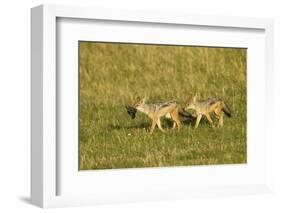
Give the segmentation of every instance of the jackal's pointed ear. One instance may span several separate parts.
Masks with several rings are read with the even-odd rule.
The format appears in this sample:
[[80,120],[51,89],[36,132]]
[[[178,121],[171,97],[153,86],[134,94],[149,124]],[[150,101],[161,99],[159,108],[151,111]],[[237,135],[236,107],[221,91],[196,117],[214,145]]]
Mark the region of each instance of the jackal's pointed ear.
[[191,99],[192,98],[188,96],[186,100],[186,103],[189,103]]
[[193,102],[196,102],[197,100],[197,92],[193,98]]
[[191,93],[188,93],[187,96],[186,103],[190,103],[191,102],[193,97]]
[[147,99],[145,96],[142,100],[142,103],[145,103]]
[[138,95],[136,98],[136,102],[140,102],[141,100],[141,99]]

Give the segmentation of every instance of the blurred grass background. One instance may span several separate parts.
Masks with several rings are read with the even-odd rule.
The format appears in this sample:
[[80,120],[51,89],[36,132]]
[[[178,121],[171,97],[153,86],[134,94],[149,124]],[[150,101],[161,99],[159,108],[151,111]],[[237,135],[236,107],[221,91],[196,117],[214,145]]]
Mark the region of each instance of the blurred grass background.
[[[246,66],[247,50],[236,48],[222,48],[152,45],[84,42],[79,42],[80,101],[79,132],[79,166],[81,170],[92,169],[127,168],[165,166],[224,164],[245,163],[247,158],[246,145]],[[147,133],[152,121],[145,115],[138,112],[135,119],[131,120],[124,107],[133,103],[136,96],[147,97],[149,101],[176,99],[183,103],[189,95],[196,93],[202,99],[213,97],[219,97],[226,101],[232,112],[232,118],[225,117],[224,127],[220,129],[212,129],[204,119],[195,131],[192,123],[184,122],[179,132],[171,130],[171,121],[163,119],[163,127],[169,130],[164,134],[156,128],[152,136]]]

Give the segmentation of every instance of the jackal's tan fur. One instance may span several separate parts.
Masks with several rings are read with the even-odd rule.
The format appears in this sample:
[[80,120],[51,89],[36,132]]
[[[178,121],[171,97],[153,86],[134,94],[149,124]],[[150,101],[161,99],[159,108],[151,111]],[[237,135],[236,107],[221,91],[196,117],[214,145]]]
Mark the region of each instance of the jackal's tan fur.
[[161,121],[160,118],[164,116],[165,116],[172,119],[173,121],[173,129],[177,128],[176,127],[180,128],[180,124],[179,115],[178,111],[179,111],[176,101],[167,101],[156,103],[146,103],[145,99],[142,99],[138,96],[133,106],[134,107],[139,111],[142,112],[152,119],[152,126],[151,124],[150,134],[152,134],[154,130],[156,125],[157,125],[159,129],[163,132],[165,132],[161,125]]
[[203,115],[206,116],[207,119],[212,127],[214,127],[214,125],[210,115],[213,111],[219,121],[218,127],[222,127],[223,125],[223,112],[229,117],[231,117],[231,113],[229,108],[223,100],[218,98],[212,98],[205,100],[201,101],[197,101],[197,95],[193,96],[195,97],[190,97],[187,101],[186,109],[192,109],[196,111],[197,117],[196,121],[195,128],[197,128]]

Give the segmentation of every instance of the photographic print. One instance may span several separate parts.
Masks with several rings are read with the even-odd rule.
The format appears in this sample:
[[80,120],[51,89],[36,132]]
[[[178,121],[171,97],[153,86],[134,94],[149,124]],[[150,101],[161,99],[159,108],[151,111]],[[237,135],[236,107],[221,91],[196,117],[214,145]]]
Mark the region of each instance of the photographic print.
[[247,162],[247,111],[247,87],[246,83],[247,63],[247,48],[185,46],[181,45],[142,44],[79,41],[79,164],[79,170],[164,167],[228,164],[242,164]]

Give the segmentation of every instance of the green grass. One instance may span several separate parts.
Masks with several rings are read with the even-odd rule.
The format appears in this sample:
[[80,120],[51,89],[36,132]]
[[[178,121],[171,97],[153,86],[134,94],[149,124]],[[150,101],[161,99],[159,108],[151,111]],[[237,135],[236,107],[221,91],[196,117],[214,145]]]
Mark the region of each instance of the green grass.
[[[174,46],[142,45],[80,42],[80,100],[79,137],[80,141],[79,160],[81,170],[90,169],[131,168],[144,167],[222,164],[245,163],[247,159],[246,144],[246,49],[192,47]],[[180,131],[172,130],[170,121],[162,118],[162,125],[167,131],[164,135],[157,127],[151,136],[148,132],[152,121],[145,115],[139,112],[133,121],[129,116],[123,106],[132,104],[136,96],[147,97],[149,101],[176,99],[184,103],[189,94],[196,94],[202,99],[212,97],[219,97],[225,100],[231,109],[232,113],[231,119],[225,116],[223,128],[211,129],[204,118],[196,130],[193,123],[183,122]]]

